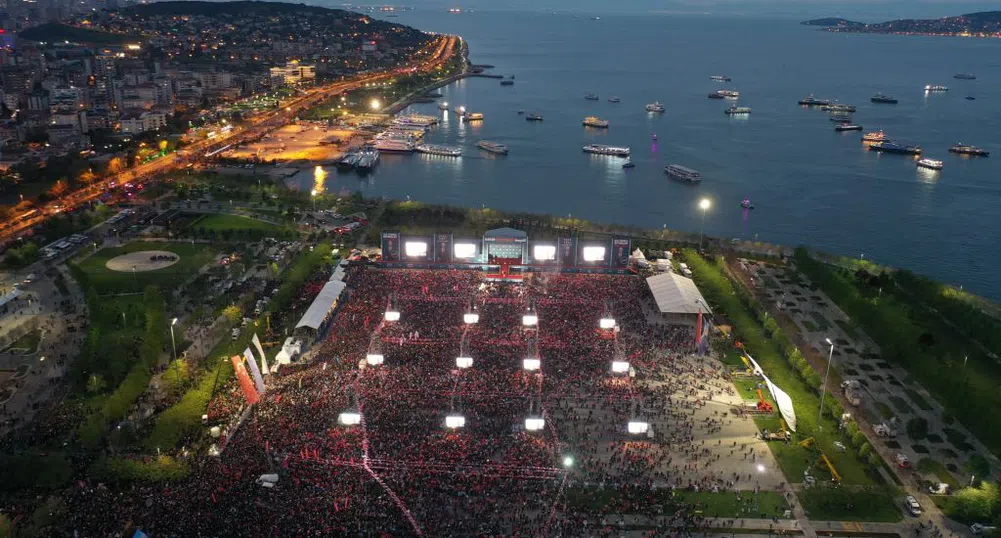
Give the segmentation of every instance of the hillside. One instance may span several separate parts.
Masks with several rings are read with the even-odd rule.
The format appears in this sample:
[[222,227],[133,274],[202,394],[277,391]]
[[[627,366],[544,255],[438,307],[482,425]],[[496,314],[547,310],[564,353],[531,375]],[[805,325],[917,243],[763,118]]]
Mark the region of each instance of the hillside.
[[815,26],[825,26],[826,31],[837,32],[937,35],[968,35],[986,37],[1001,37],[1001,11],[989,11],[972,13],[951,17],[936,19],[903,19],[871,24],[867,24],[836,18],[825,18],[806,21],[800,24]]
[[26,29],[18,34],[20,38],[31,41],[42,42],[49,42],[68,41],[78,43],[91,43],[101,45],[118,45],[126,43],[135,43],[141,40],[138,36],[105,32],[57,23],[47,23]]
[[801,22],[802,25],[827,27],[864,26],[864,23],[849,20],[841,18],[836,18],[830,17],[828,18],[822,18]]

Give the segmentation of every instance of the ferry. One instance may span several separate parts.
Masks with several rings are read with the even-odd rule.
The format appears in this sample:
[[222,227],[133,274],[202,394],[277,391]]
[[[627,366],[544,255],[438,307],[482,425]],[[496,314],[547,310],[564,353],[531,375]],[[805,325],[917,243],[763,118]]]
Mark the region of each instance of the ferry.
[[722,82],[730,82],[731,78],[729,76],[719,75],[712,75],[710,78],[715,81]]
[[484,141],[477,142],[477,147],[488,152],[496,154],[504,155],[508,155],[508,147],[505,145],[489,141]]
[[848,114],[842,113],[835,113],[830,116],[829,120],[833,122],[844,123],[849,123],[852,121],[852,117]]
[[588,100],[595,101],[599,100],[599,98],[598,94],[593,93],[589,93],[585,95],[585,99]]
[[856,112],[856,107],[852,105],[841,104],[837,103],[832,103],[834,104],[822,105],[819,108],[823,111],[833,112],[848,113],[852,113]]
[[873,143],[869,146],[869,150],[884,153],[890,153],[916,155],[920,155],[922,152],[921,146],[903,144],[887,140],[885,141]]
[[701,174],[697,171],[687,167],[675,164],[669,164],[664,170],[668,177],[681,181],[694,184],[702,182]]
[[461,156],[462,152],[461,148],[451,146],[427,144],[420,144],[415,147],[417,152],[433,155],[455,157]]
[[955,75],[954,76],[955,79],[968,80],[974,80],[977,78],[974,74],[960,73]]
[[651,112],[661,113],[665,111],[665,106],[658,101],[654,101],[656,102],[648,104],[644,107],[646,111]]
[[484,116],[482,113],[465,113],[460,117],[465,121],[479,121],[483,120]]
[[623,162],[622,167],[623,168],[632,168],[636,165],[630,160],[632,159],[628,158]]
[[587,153],[615,156],[626,157],[630,156],[630,148],[626,147],[620,147],[595,144],[591,144],[583,146],[582,150]]
[[501,86],[513,86],[514,84],[514,80],[513,80],[507,79],[509,80],[502,80],[500,83]]
[[526,121],[543,121],[543,116],[535,113],[531,113],[526,116]]
[[830,100],[818,99],[811,95],[798,101],[798,104],[804,106],[821,106],[830,105]]
[[602,128],[608,128],[609,124],[608,120],[604,120],[594,116],[588,116],[583,120],[582,124],[587,127]]
[[370,149],[361,152],[357,163],[355,167],[360,174],[365,174],[369,172],[378,164],[380,156],[379,151],[374,149]]
[[835,126],[834,130],[838,132],[849,131],[861,131],[864,127],[861,125],[849,123],[842,123]]
[[754,209],[754,206],[749,199],[745,197],[741,202],[740,204],[742,208],[747,209]]
[[730,90],[719,90],[715,92],[721,95],[726,98],[730,98],[734,99],[739,98],[740,93],[738,91]]
[[917,161],[917,166],[933,170],[942,170],[943,166],[943,161],[927,158],[923,158]]
[[438,109],[444,111],[448,110],[449,106],[447,102],[442,102],[437,105]]
[[411,139],[391,138],[384,138],[380,139],[376,139],[373,144],[376,149],[383,153],[412,153],[415,149],[415,144]]
[[888,140],[886,136],[884,131],[878,129],[878,131],[867,133],[862,137],[862,142],[882,142]]
[[745,115],[751,113],[751,107],[742,107],[732,106],[725,110],[726,115]]
[[608,98],[608,102],[611,103],[618,103],[621,101],[619,97],[615,96],[613,96]]
[[359,154],[354,152],[348,152],[336,161],[336,167],[343,169],[350,169],[354,167],[357,163],[359,158]]
[[926,85],[923,89],[927,92],[943,92],[948,91],[948,87],[941,85]]
[[897,104],[898,100],[895,98],[879,93],[870,98],[871,102],[875,103],[888,104]]
[[986,157],[989,156],[989,152],[975,146],[957,143],[948,150],[952,153],[974,156],[982,156]]

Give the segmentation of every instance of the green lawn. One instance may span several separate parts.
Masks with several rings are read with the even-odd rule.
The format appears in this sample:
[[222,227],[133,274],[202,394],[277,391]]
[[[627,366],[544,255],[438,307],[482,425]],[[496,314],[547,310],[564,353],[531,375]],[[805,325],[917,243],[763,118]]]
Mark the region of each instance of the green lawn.
[[190,226],[196,229],[201,228],[211,231],[236,230],[253,230],[276,231],[279,227],[271,223],[247,217],[235,215],[213,214],[206,215],[193,222]]
[[[76,266],[84,277],[83,287],[92,286],[99,295],[141,292],[149,284],[158,285],[165,297],[197,272],[199,268],[212,260],[218,252],[216,248],[205,244],[177,242],[134,242],[121,247],[106,248],[102,249]],[[159,250],[172,252],[180,256],[180,261],[168,267],[158,270],[134,273],[113,271],[106,267],[107,261],[119,255],[145,250]]]
[[923,396],[922,396],[915,390],[910,388],[906,388],[905,392],[912,402],[914,402],[920,409],[925,410],[931,410],[932,407]]
[[[674,491],[663,489],[655,492],[656,504],[661,505],[681,504],[690,506],[707,517],[734,518],[761,518],[782,517],[784,512],[789,506],[782,494],[770,491],[762,491],[756,494],[751,491],[741,491],[739,495],[731,491],[717,493],[706,491]],[[621,514],[630,513],[625,507],[629,503],[628,494],[613,488],[600,489],[596,488],[572,488],[565,491],[568,504],[577,507],[586,507],[606,513]],[[643,512],[645,502],[630,503],[638,513]],[[643,501],[650,502],[645,496]]]
[[940,482],[946,483],[953,487],[957,487],[958,483],[954,477],[942,463],[931,458],[921,458],[917,463],[916,468],[919,472],[935,474]]
[[20,337],[10,345],[8,346],[6,350],[18,350],[22,353],[27,354],[34,353],[37,349],[41,339],[42,334],[41,330],[33,330]]
[[891,491],[873,490],[852,491],[845,488],[813,487],[798,494],[800,501],[810,520],[817,521],[854,521],[877,522],[898,522],[903,515]]

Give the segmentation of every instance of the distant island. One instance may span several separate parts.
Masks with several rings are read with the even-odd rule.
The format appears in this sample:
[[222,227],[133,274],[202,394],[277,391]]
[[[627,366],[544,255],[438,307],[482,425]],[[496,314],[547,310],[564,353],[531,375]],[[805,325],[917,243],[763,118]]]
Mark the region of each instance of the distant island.
[[827,32],[873,33],[886,34],[988,37],[1001,38],[1001,11],[987,11],[937,19],[902,19],[870,24],[839,18],[822,18],[802,22],[803,25],[824,27]]

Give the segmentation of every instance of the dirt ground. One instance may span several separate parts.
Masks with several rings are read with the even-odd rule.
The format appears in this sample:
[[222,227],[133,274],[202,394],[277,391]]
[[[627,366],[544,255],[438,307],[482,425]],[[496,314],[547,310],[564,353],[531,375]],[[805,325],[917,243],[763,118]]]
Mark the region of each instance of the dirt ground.
[[[339,158],[342,153],[342,148],[347,146],[355,133],[351,130],[331,128],[319,123],[300,122],[294,125],[289,125],[271,133],[259,142],[243,145],[239,148],[225,153],[225,157],[239,159],[251,159],[255,156],[262,161],[288,161],[299,160],[324,161]],[[345,141],[341,146],[331,143],[337,140]]]

